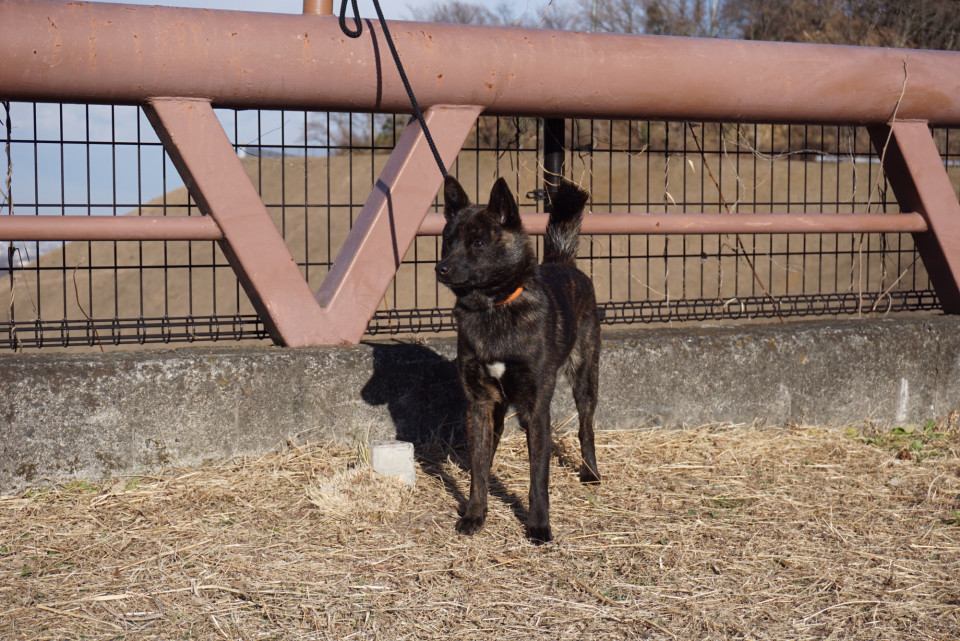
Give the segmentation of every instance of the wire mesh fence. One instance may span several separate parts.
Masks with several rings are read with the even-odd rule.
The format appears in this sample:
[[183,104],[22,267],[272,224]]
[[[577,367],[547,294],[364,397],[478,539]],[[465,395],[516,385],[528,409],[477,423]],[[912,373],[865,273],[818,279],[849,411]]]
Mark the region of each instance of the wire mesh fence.
[[[580,267],[593,277],[604,321],[611,325],[863,315],[940,309],[909,234],[818,234],[596,235],[581,239]],[[625,213],[896,213],[900,210],[884,179],[880,159],[863,129],[841,126],[567,120],[565,174],[592,192],[589,211]],[[10,348],[97,346],[218,340],[265,340],[267,334],[215,241],[5,242],[0,261],[0,346]],[[33,216],[134,215],[201,216],[140,108],[129,106],[15,103],[3,106],[6,179],[2,215]],[[310,286],[317,290],[409,117],[361,114],[218,110],[218,117]],[[505,176],[517,194],[522,212],[542,211],[543,136],[537,119],[481,117],[451,171],[480,203],[497,176]],[[367,331],[371,336],[450,331],[452,296],[435,282],[433,267],[441,249],[438,237],[420,236],[411,247]],[[945,128],[934,133],[955,188],[960,184],[960,134]]]

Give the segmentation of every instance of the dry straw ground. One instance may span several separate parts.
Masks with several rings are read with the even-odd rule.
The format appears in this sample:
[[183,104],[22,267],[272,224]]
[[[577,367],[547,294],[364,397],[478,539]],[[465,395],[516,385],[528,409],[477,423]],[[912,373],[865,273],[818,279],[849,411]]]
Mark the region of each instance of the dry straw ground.
[[536,548],[521,537],[527,477],[523,436],[508,436],[495,463],[495,493],[487,528],[473,538],[460,537],[452,529],[469,482],[454,450],[421,446],[417,487],[404,488],[357,465],[357,452],[322,444],[287,448],[278,455],[199,469],[172,469],[154,478],[125,478],[102,484],[77,483],[0,499],[0,639],[12,639],[749,639],[960,639],[960,436],[955,425],[933,423],[866,439],[861,432],[792,427],[708,426],[693,430],[604,431],[598,434],[604,485],[590,489],[576,482],[577,441],[571,434],[558,438],[551,495],[556,543]]

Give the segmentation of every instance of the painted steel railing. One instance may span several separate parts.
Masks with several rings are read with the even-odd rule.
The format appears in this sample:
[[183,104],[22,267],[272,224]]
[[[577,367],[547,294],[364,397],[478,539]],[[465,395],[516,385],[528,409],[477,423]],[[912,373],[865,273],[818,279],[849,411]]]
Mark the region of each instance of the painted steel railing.
[[[214,114],[213,107],[279,107],[380,112],[408,112],[407,97],[383,49],[383,34],[371,23],[359,41],[347,39],[331,16],[294,16],[78,3],[0,0],[0,100],[50,100],[142,105],[205,217],[183,219],[146,216],[125,219],[91,216],[77,219],[0,216],[0,237],[5,240],[216,239],[274,340],[290,346],[358,342],[415,235],[439,233],[439,218],[427,212],[441,181],[418,124],[407,126],[317,295],[311,292]],[[912,233],[944,311],[960,314],[960,208],[928,126],[960,126],[960,53],[542,31],[397,22],[391,30],[444,161],[450,165],[480,113],[558,117],[626,117],[866,124],[883,159],[885,171],[904,214],[593,214],[584,221],[584,232],[649,234],[841,231],[892,231]],[[530,215],[527,223],[534,232],[543,226],[543,215]]]

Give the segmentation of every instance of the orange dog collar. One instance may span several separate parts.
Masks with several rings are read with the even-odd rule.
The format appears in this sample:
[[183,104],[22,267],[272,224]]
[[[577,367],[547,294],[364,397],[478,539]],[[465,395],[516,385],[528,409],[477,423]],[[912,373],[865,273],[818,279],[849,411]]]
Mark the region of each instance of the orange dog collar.
[[499,306],[504,305],[514,300],[520,296],[524,290],[524,286],[520,286],[511,294],[504,300],[499,302],[494,303],[494,306]]

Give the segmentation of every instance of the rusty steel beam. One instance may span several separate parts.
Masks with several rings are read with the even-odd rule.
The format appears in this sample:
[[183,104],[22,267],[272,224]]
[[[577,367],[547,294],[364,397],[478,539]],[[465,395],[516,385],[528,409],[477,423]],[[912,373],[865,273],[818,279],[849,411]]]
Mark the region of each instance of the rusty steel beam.
[[53,216],[15,215],[11,216],[0,216],[0,238],[9,241],[95,241],[99,240],[116,241],[180,240],[222,240],[223,234],[215,222],[208,216],[187,217],[183,216]]
[[960,204],[927,123],[898,121],[891,125],[870,127],[872,143],[884,159],[884,170],[901,208],[915,210],[923,216],[929,228],[927,233],[914,233],[915,244],[943,309],[947,314],[960,314]]
[[321,312],[306,281],[221,126],[209,102],[195,99],[156,99],[145,106],[145,112],[202,212],[209,215],[223,232],[220,246],[254,307],[274,341],[290,347],[323,343]]
[[[849,233],[919,233],[928,231],[927,221],[916,212],[900,214],[812,214],[798,213],[776,214],[662,214],[646,213],[606,214],[590,213],[584,216],[581,230],[582,234],[644,234],[651,235],[686,234]],[[548,214],[539,213],[520,215],[527,233],[538,235],[543,234],[547,224]],[[445,220],[442,214],[427,214],[418,233],[427,236],[441,235]]]
[[[953,52],[652,36],[622,35],[454,25],[396,21],[390,28],[421,106],[444,104],[478,105],[494,115],[821,123],[884,124],[896,112],[899,119],[924,119],[935,125],[960,126],[960,52]],[[0,0],[0,99],[39,100],[140,104],[159,95],[210,99],[215,106],[410,113],[410,105],[377,24],[371,21],[357,41],[344,36],[334,16],[273,14],[122,5],[91,2],[44,2],[33,0]]]

